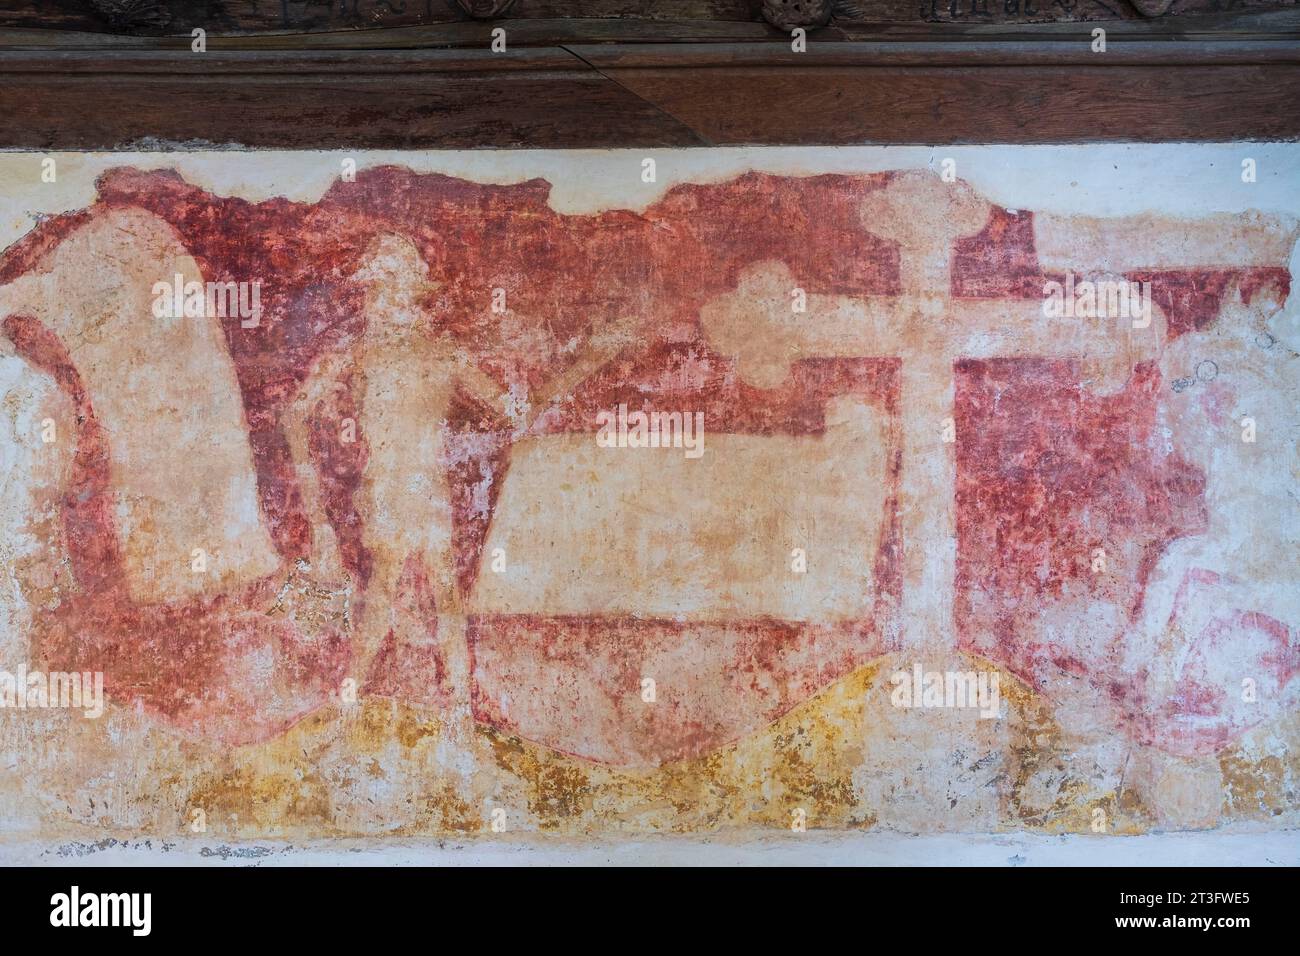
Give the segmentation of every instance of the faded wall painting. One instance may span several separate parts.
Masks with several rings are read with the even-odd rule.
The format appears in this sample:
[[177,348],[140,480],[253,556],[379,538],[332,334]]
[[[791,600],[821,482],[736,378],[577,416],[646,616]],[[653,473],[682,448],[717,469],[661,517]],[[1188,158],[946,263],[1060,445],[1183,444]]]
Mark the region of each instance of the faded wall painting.
[[1232,149],[1219,148],[1222,189],[1190,197],[1128,171],[1126,211],[1112,213],[1097,174],[1119,147],[1036,155],[1023,181],[994,150],[918,160],[916,150],[508,154],[417,155],[0,156],[7,191],[0,282],[3,479],[0,600],[0,829],[53,844],[84,839],[556,834],[611,839],[652,832],[852,830],[1051,831],[1113,836],[1161,829],[1296,825],[1299,682],[1297,324],[1291,272],[1300,229],[1263,160],[1254,194]]

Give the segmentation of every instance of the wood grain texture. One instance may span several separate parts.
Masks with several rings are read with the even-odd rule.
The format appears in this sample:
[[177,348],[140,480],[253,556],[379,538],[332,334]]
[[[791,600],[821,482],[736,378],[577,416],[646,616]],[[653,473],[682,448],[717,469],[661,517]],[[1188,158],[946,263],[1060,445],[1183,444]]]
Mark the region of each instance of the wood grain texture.
[[215,53],[208,61],[112,63],[111,73],[101,60],[56,60],[60,69],[32,71],[33,62],[0,58],[0,141],[7,147],[42,149],[89,149],[212,144],[275,148],[371,148],[571,146],[623,140],[649,146],[683,146],[703,143],[690,129],[560,49],[486,59],[490,54],[464,54],[440,63],[377,63],[373,69],[357,64],[308,62],[251,64],[221,60]]
[[1026,66],[1020,67],[832,67],[821,69],[722,68],[699,72],[631,69],[610,71],[619,82],[679,119],[712,144],[782,143],[787,144],[927,143],[946,144],[992,142],[1054,143],[1100,141],[1225,141],[1239,139],[1293,139],[1300,135],[1300,66],[1153,67]]
[[[827,27],[800,54],[756,21],[509,20],[507,53],[490,53],[491,20],[317,33],[209,35],[206,53],[191,52],[189,38],[0,28],[0,145],[11,148],[93,149],[210,144],[273,148],[657,147],[720,144],[843,144],[1293,139],[1300,134],[1300,9],[1210,16],[1117,21],[1107,26],[1108,49],[1094,54],[1089,23],[902,23]],[[523,10],[556,10],[519,1]]]
[[[244,30],[219,21],[202,24],[210,50],[269,49],[384,49],[487,48],[494,28],[505,29],[510,47],[610,43],[724,43],[761,41],[788,43],[781,33],[758,17],[747,20],[678,16],[668,7],[654,18],[612,17],[517,16],[513,6],[507,19],[494,21],[467,18],[403,23],[385,21],[361,30],[338,25],[323,29]],[[1086,17],[1044,21],[963,17],[937,20],[891,19],[856,20],[839,18],[813,34],[818,45],[847,41],[939,41],[975,37],[1022,41],[1058,36],[1088,37],[1095,21]],[[1104,24],[1108,35],[1193,38],[1233,36],[1300,36],[1300,6],[1290,3],[1277,9],[1244,5],[1228,10],[1203,10],[1155,18],[1127,17],[1110,20]],[[190,28],[170,30],[167,35],[137,31],[102,31],[89,24],[74,27],[52,15],[44,20],[9,16],[0,11],[0,48],[188,49],[191,42]]]

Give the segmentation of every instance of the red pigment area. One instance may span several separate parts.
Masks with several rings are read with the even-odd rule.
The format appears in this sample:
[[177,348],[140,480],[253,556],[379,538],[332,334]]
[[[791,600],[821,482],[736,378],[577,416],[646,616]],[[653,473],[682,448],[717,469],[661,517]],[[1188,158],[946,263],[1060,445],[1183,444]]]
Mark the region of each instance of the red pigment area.
[[[439,330],[450,331],[473,361],[502,384],[538,385],[566,363],[599,319],[638,315],[648,355],[636,360],[642,388],[661,390],[675,381],[674,402],[711,395],[710,422],[739,414],[724,410],[732,398],[754,408],[752,390],[737,386],[730,368],[708,349],[697,324],[702,303],[733,288],[744,266],[769,259],[785,261],[810,293],[891,294],[898,290],[897,249],[863,230],[857,220],[860,199],[887,183],[889,175],[794,179],[752,174],[719,186],[678,186],[642,215],[619,210],[592,216],[563,216],[546,205],[550,185],[539,179],[515,186],[488,186],[391,167],[362,172],[354,183],[337,182],[317,205],[216,197],[169,172],[109,171],[99,181],[102,204],[141,207],[171,223],[209,281],[261,280],[262,319],[258,329],[243,329],[233,316],[223,324],[243,394],[263,510],[278,551],[289,559],[310,553],[310,531],[280,418],[318,357],[353,343],[364,326],[362,289],[350,280],[374,239],[389,232],[414,241],[439,286],[425,303]],[[364,582],[370,563],[355,533],[359,522],[353,503],[360,471],[330,462],[326,508],[352,575]],[[479,495],[471,486],[503,465],[503,452],[481,441],[483,456],[452,469],[453,496],[464,503]],[[481,507],[457,517],[467,537],[458,558],[463,583],[470,584],[486,524]],[[820,411],[798,394],[777,397],[775,404],[803,407],[768,412],[776,431],[797,430],[801,420],[819,421]],[[454,429],[504,429],[499,413],[469,403],[458,403],[449,422]],[[493,290],[504,289],[510,314],[503,317],[490,309]],[[708,371],[703,382],[681,381],[686,364]],[[758,410],[740,430],[764,429]]]
[[110,586],[121,577],[122,558],[112,511],[113,501],[108,477],[109,463],[107,438],[95,415],[81,379],[62,341],[39,321],[25,316],[4,317],[2,328],[18,355],[46,374],[50,375],[74,405],[77,438],[71,477],[62,499],[62,518],[73,574],[80,587],[93,594]]
[[[638,654],[665,652],[686,639],[709,648],[704,630],[662,621],[526,618],[474,622],[475,702],[480,718],[565,741],[549,715],[507,712],[532,680],[555,681],[600,704],[607,731],[591,756],[618,761],[654,761],[699,753],[780,714],[883,647],[897,593],[898,359],[797,361],[781,389],[757,390],[738,380],[729,360],[711,350],[698,325],[701,305],[734,288],[744,267],[768,260],[782,261],[809,294],[892,295],[900,290],[897,246],[865,231],[858,212],[862,198],[889,182],[890,175],[787,178],[751,173],[725,184],[677,186],[644,211],[566,217],[549,208],[547,182],[492,186],[384,167],[335,184],[318,204],[216,198],[170,172],[111,171],[102,178],[96,208],[45,222],[0,258],[0,282],[36,267],[62,237],[105,207],[141,207],[170,223],[209,281],[261,281],[262,319],[254,330],[231,318],[224,325],[247,417],[263,514],[285,562],[311,554],[311,533],[281,420],[318,358],[348,350],[364,328],[364,289],[350,279],[377,238],[392,232],[414,241],[437,284],[424,303],[430,320],[501,386],[536,388],[578,356],[596,324],[631,315],[640,324],[637,342],[536,421],[533,434],[594,430],[595,412],[625,402],[633,409],[704,410],[711,430],[764,435],[821,433],[826,401],[854,394],[890,413],[892,458],[886,532],[873,555],[881,590],[873,619],[836,630],[757,620],[729,626],[712,667],[718,709],[667,708],[661,726],[620,730],[625,678]],[[1080,390],[1069,363],[995,360],[957,363],[958,622],[961,644],[1040,682],[1053,668],[1092,675],[1119,699],[1132,699],[1125,675],[1114,675],[1116,633],[1043,635],[1035,619],[1048,602],[1099,597],[1131,616],[1162,546],[1204,525],[1202,476],[1151,451],[1157,374],[1141,367],[1124,393],[1101,399]],[[77,465],[63,512],[79,593],[37,623],[43,654],[81,669],[104,669],[116,699],[137,700],[178,726],[230,740],[264,739],[321,702],[346,669],[346,640],[338,634],[301,635],[283,618],[270,616],[270,582],[211,600],[140,609],[126,596],[110,514],[106,441],[67,355],[39,329],[12,317],[4,327],[30,361],[54,375],[79,409]],[[501,413],[459,390],[448,417],[458,576],[468,593],[510,459],[511,430]],[[309,453],[345,566],[363,593],[371,568],[356,500],[366,461],[366,436],[342,443],[340,423],[361,413],[346,374],[339,390],[308,411]],[[1031,214],[996,210],[983,230],[953,248],[954,295],[1040,299],[1046,277],[1036,261]],[[1205,326],[1235,280],[1246,295],[1290,281],[1282,268],[1145,273],[1175,335]],[[436,706],[445,668],[433,645],[384,648],[374,687]],[[429,622],[434,614],[423,568],[409,567],[398,598],[407,613]],[[1112,572],[1102,581],[1088,569],[1095,548],[1105,548]],[[508,314],[491,312],[494,289],[505,289]]]
[[[1034,245],[1033,213],[995,208],[986,226],[977,234],[957,240],[953,250],[952,294],[958,297],[1043,299],[1045,282],[1065,282],[1064,273],[1047,273],[1040,267]],[[1133,282],[1150,282],[1152,301],[1167,315],[1168,337],[1171,341],[1190,331],[1202,331],[1210,325],[1221,310],[1225,294],[1236,283],[1247,305],[1260,290],[1276,289],[1282,301],[1289,295],[1290,273],[1283,267],[1238,267],[1220,269],[1172,270],[1145,270],[1126,273],[1124,277]]]
[[[307,420],[309,453],[322,490],[322,506],[337,540],[343,565],[353,574],[363,588],[370,578],[373,562],[363,542],[363,524],[356,499],[368,457],[368,445],[358,425],[360,407],[350,374],[344,376],[330,393],[310,410]],[[262,497],[263,508],[267,508],[267,497]],[[273,501],[285,495],[271,495]],[[347,423],[353,423],[352,429],[347,429]]]
[[1220,312],[1224,297],[1234,283],[1238,284],[1244,302],[1249,305],[1257,292],[1266,289],[1278,290],[1281,302],[1289,295],[1290,275],[1286,269],[1278,267],[1259,267],[1217,270],[1136,272],[1126,274],[1127,280],[1135,282],[1150,282],[1153,302],[1168,316],[1168,333],[1170,340],[1192,331],[1203,331],[1209,327]]
[[[171,224],[208,281],[261,281],[261,325],[245,330],[234,316],[223,323],[248,421],[261,505],[277,549],[286,560],[310,554],[310,532],[281,420],[317,359],[349,347],[363,330],[364,290],[349,280],[378,236],[393,232],[414,239],[440,286],[426,303],[430,315],[500,384],[537,383],[561,368],[597,320],[633,314],[643,320],[641,342],[537,425],[545,433],[593,428],[593,404],[617,398],[642,406],[656,402],[706,411],[713,428],[763,434],[820,433],[825,400],[850,393],[893,409],[897,362],[800,362],[787,388],[763,394],[738,382],[728,361],[710,351],[697,325],[700,305],[735,286],[741,268],[770,258],[784,261],[811,292],[886,295],[897,291],[897,250],[859,228],[856,203],[889,177],[792,179],[753,175],[723,186],[679,187],[641,216],[619,211],[592,217],[565,217],[548,208],[545,183],[492,187],[389,169],[364,174],[356,184],[337,184],[318,205],[213,197],[169,172],[111,171],[100,181],[101,203],[87,213],[38,228],[4,258],[10,276],[34,267],[59,238],[104,208],[141,207]],[[138,701],[175,723],[238,741],[272,734],[284,723],[272,701],[243,699],[228,685],[245,661],[274,670],[296,643],[277,621],[257,631],[258,611],[270,594],[251,592],[177,607],[135,608],[125,592],[108,514],[107,459],[88,420],[78,437],[92,468],[78,477],[69,501],[91,502],[102,520],[94,533],[71,536],[77,582],[94,597],[77,596],[42,623],[44,652],[51,658],[97,657],[113,695]],[[458,573],[468,592],[509,460],[509,423],[461,391],[449,414]],[[370,576],[355,499],[366,460],[365,436],[342,443],[340,423],[360,416],[354,389],[346,382],[308,412],[309,452],[345,565],[362,588]],[[390,643],[381,653],[372,687],[401,695],[436,698],[444,666],[430,649],[397,648]],[[874,559],[885,601],[897,603],[898,523],[891,517]],[[290,672],[319,687],[341,678],[347,649],[338,642],[313,674],[291,665]],[[412,568],[397,599],[426,620],[433,615],[420,568]],[[504,319],[489,308],[491,289],[506,289],[511,313]],[[395,674],[418,671],[420,687],[397,687]],[[236,728],[238,707],[263,714]],[[843,255],[847,235],[856,255]]]
[[[280,418],[287,404],[294,400],[314,361],[326,352],[352,340],[362,329],[364,288],[347,280],[358,267],[375,234],[372,224],[361,217],[279,199],[253,204],[238,198],[216,197],[186,182],[174,171],[146,172],[122,168],[105,173],[98,182],[102,205],[142,208],[170,223],[208,281],[260,281],[261,318],[257,328],[242,328],[237,315],[223,319],[223,328],[241,388],[263,510],[275,547],[287,558],[307,557],[311,548],[311,533]],[[363,572],[364,559],[357,553],[349,553],[354,575]],[[335,486],[331,490],[348,498],[350,490]],[[335,503],[335,512],[344,513],[347,503]]]
[[[565,753],[616,765],[652,766],[701,756],[757,731],[864,662],[890,649],[870,622],[816,626],[767,619],[693,624],[663,619],[520,616],[471,619],[469,637],[473,655],[472,702],[476,719],[540,740]],[[655,706],[647,706],[640,696],[643,676],[656,678]],[[684,642],[692,645],[692,667],[683,672],[674,663]]]
[[995,207],[985,228],[975,235],[958,239],[954,246],[951,275],[952,294],[958,297],[981,298],[1042,298],[1044,283],[1050,278],[1040,269],[1034,242],[1033,214],[1029,212],[1015,212]]
[[[898,292],[897,247],[864,231],[857,212],[863,197],[886,184],[890,176],[786,178],[750,173],[722,185],[679,185],[641,214],[618,210],[587,216],[565,216],[548,206],[549,184],[539,179],[512,186],[487,186],[390,167],[361,172],[354,183],[337,182],[321,200],[320,208],[368,218],[378,230],[410,237],[442,285],[428,301],[432,315],[503,382],[537,386],[564,364],[574,339],[583,340],[594,321],[637,316],[647,336],[670,334],[676,325],[695,326],[702,303],[734,288],[744,266],[767,260],[784,261],[811,293],[879,295]],[[504,289],[509,315],[493,314],[491,304],[494,289]]]
[[651,341],[645,348],[621,357],[588,379],[569,400],[538,420],[534,433],[595,432],[595,415],[625,403],[629,410],[703,412],[710,432],[761,435],[818,435],[824,433],[826,404],[837,396],[855,396],[893,415],[900,381],[898,359],[813,359],[794,362],[789,380],[779,389],[765,391],[739,380],[732,361],[719,355],[705,343],[698,329],[692,329],[684,341]]
[[347,657],[346,640],[333,631],[304,636],[288,619],[266,616],[276,597],[268,580],[236,594],[143,607],[131,600],[124,583],[120,544],[112,514],[113,497],[109,479],[108,440],[65,347],[54,334],[34,319],[9,315],[2,328],[23,358],[53,377],[76,409],[73,472],[62,502],[63,532],[76,586],[54,609],[36,612],[37,656],[50,670],[103,672],[105,693],[113,700],[134,702],[183,730],[239,745],[281,733],[296,720],[320,706],[342,677]]
[[[1137,610],[1147,579],[1161,550],[1176,537],[1202,532],[1206,524],[1203,475],[1196,469],[1157,450],[1164,447],[1154,434],[1160,377],[1151,365],[1139,366],[1126,389],[1110,397],[1097,396],[1078,385],[1077,366],[1063,360],[962,360],[956,366],[957,484],[958,549],[956,615],[960,644],[1045,687],[1054,672],[1100,675],[1119,663],[1110,632],[1087,636],[1082,618],[1053,638],[1043,632],[1044,611],[1053,603],[1103,601],[1115,606],[1126,624]],[[1106,572],[1092,570],[1100,548]]]
[[[1192,637],[1173,691],[1162,699],[1147,699],[1140,684],[1127,689],[1126,703],[1135,737],[1140,741],[1183,756],[1210,755],[1230,745],[1251,728],[1295,706],[1295,697],[1288,685],[1300,670],[1300,645],[1290,627],[1264,613],[1236,608],[1222,586],[1234,583],[1230,578],[1202,569],[1190,569],[1179,588],[1171,618],[1172,625],[1183,631],[1182,621],[1196,602],[1217,609],[1210,620]],[[1255,700],[1246,700],[1241,682],[1242,674],[1254,681]]]
[[444,708],[452,702],[452,689],[448,684],[446,657],[437,641],[438,635],[436,602],[426,568],[413,556],[406,561],[398,586],[397,609],[399,616],[416,623],[416,627],[403,629],[403,639],[399,641],[391,628],[376,656],[372,671],[362,689],[368,694],[400,698],[416,705],[432,708]]

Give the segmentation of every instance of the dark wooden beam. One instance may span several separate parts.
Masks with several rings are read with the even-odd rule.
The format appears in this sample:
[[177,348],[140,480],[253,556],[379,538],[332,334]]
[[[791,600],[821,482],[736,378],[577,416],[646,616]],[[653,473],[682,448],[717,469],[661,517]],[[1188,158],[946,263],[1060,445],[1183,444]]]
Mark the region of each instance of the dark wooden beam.
[[[758,23],[697,22],[701,36],[687,41],[650,30],[652,42],[634,42],[644,24],[536,20],[511,22],[506,53],[489,52],[491,23],[465,19],[448,25],[304,35],[210,35],[206,52],[191,52],[189,38],[122,36],[58,31],[0,30],[0,148],[105,149],[206,145],[284,148],[658,147],[718,144],[803,144],[1287,140],[1300,139],[1300,11],[1291,11],[1240,14],[1228,29],[1216,18],[1159,18],[1144,26],[1127,19],[1108,25],[1106,52],[1093,52],[1088,23],[876,25],[851,38],[834,24],[799,53]],[[749,30],[745,42],[725,42],[720,31]]]
[[851,145],[865,143],[899,144],[1062,143],[1110,141],[1228,141],[1246,139],[1295,140],[1300,134],[1300,64],[1267,65],[1081,65],[927,66],[719,67],[706,70],[614,68],[607,75],[678,120],[708,143],[723,145],[762,143]]
[[[216,21],[204,27],[209,50],[341,50],[487,48],[497,27],[505,31],[509,48],[582,44],[674,44],[760,42],[787,44],[791,41],[760,20],[713,19],[546,17],[510,18],[498,21],[466,19],[368,29],[245,31],[228,29]],[[1090,37],[1092,28],[1103,26],[1109,36],[1198,39],[1265,37],[1300,41],[1300,0],[1287,0],[1288,6],[1278,10],[1245,8],[1148,19],[1126,17],[1103,22],[1067,19],[1030,23],[1004,19],[902,20],[834,20],[831,25],[810,35],[810,43],[822,47],[838,42],[901,41],[919,42],[993,38],[1017,42],[1046,40],[1055,37]],[[166,36],[121,32],[94,32],[23,27],[0,11],[0,49],[189,50],[192,40],[188,31]]]
[[0,53],[0,145],[40,149],[101,149],[204,145],[279,148],[447,148],[590,145],[623,141],[649,146],[701,145],[703,141],[691,129],[559,48],[494,54],[484,51],[425,51],[415,54],[375,54],[360,60],[351,55],[250,53],[61,54]]

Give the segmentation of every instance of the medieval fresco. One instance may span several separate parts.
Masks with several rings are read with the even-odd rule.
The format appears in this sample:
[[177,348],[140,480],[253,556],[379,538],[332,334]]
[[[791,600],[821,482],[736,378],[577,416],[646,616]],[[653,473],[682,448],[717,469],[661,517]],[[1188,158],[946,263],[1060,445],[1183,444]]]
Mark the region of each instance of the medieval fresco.
[[1189,197],[1130,178],[1128,209],[1113,212],[1076,164],[1108,164],[1110,147],[1086,147],[1069,162],[1043,151],[1022,181],[990,150],[918,161],[914,151],[739,151],[582,154],[463,154],[445,165],[416,154],[2,155],[4,252],[0,256],[0,559],[0,831],[50,843],[100,839],[559,834],[608,840],[652,832],[849,830],[1074,832],[1103,836],[1230,825],[1296,826],[1299,734],[1298,310],[1292,287],[1300,201],[1295,148],[1217,150],[1222,189]]

